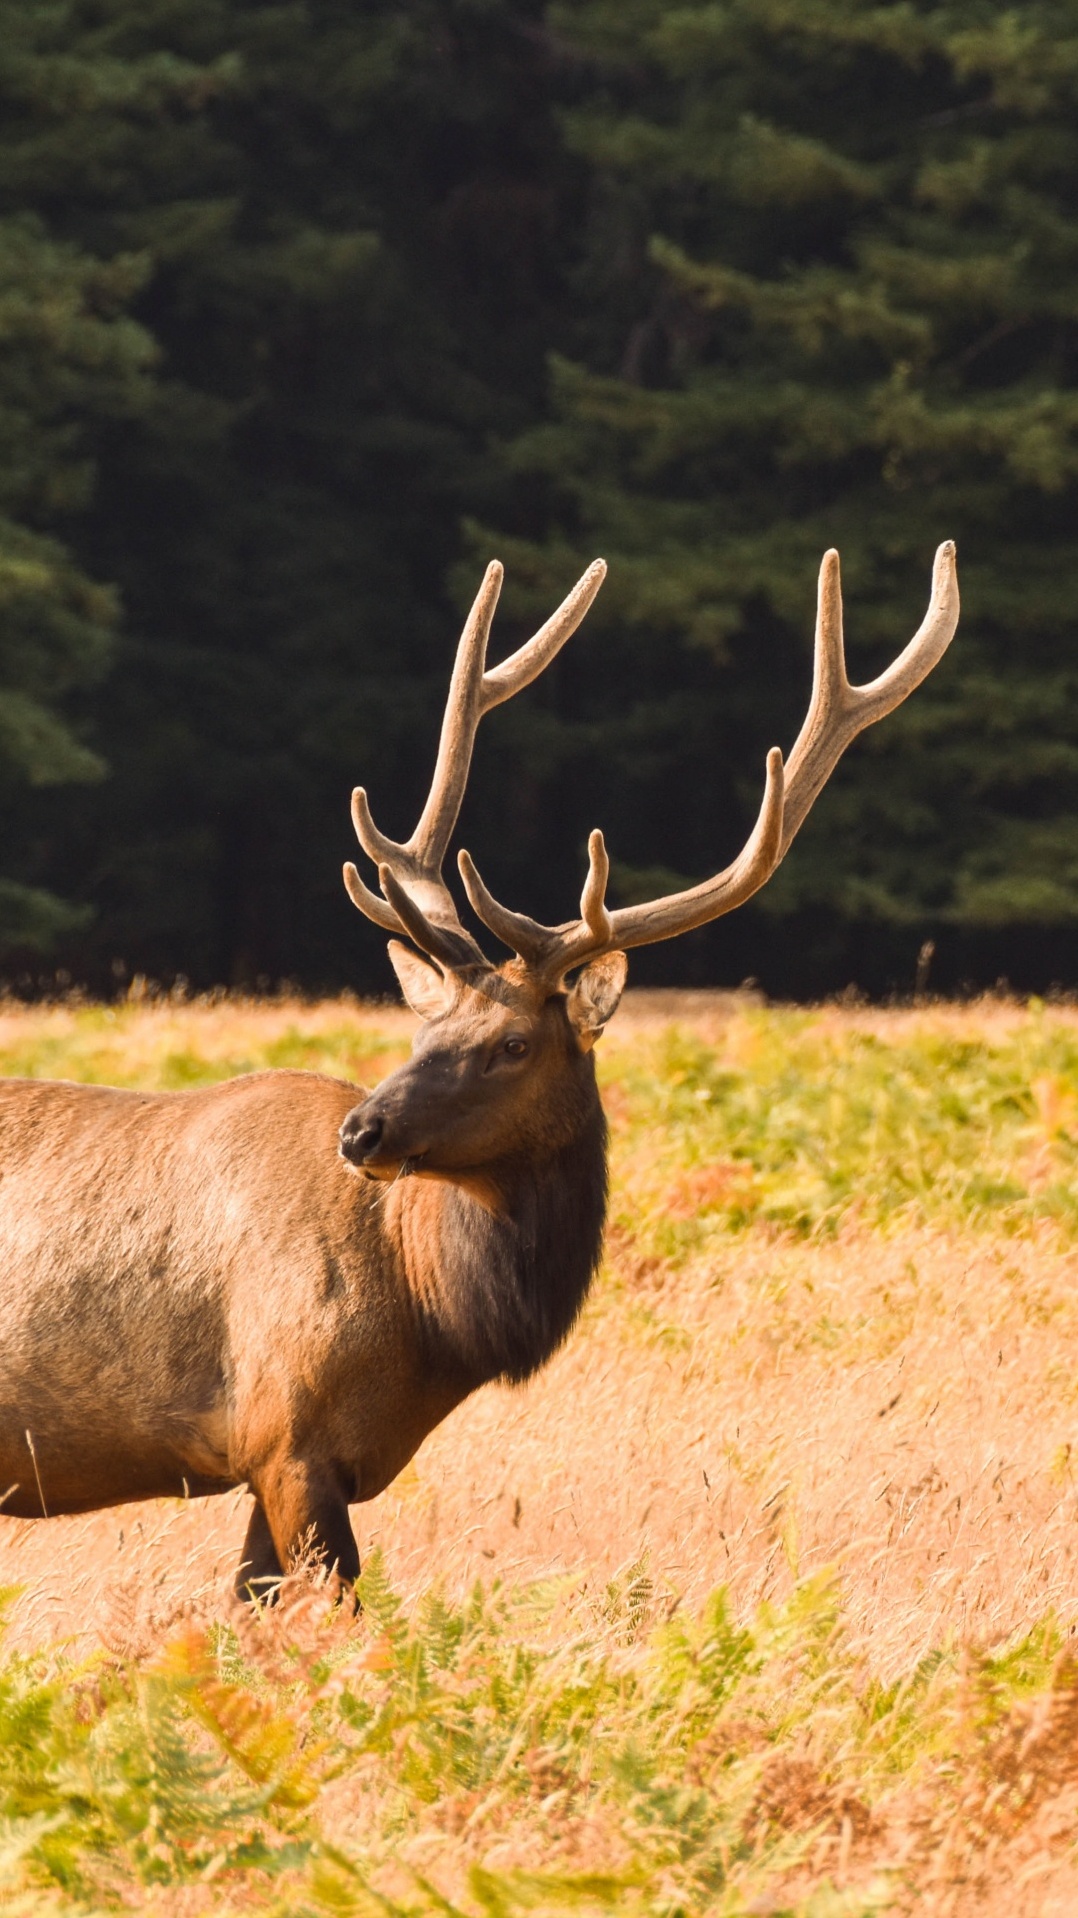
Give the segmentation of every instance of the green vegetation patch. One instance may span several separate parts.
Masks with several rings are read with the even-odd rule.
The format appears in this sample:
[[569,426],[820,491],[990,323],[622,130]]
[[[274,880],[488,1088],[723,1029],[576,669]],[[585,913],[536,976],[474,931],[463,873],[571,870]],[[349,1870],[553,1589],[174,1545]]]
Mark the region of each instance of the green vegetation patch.
[[1021,1232],[1048,1218],[1069,1238],[1078,1231],[1078,1029],[1034,1004],[1023,1020],[983,1021],[979,1037],[964,1036],[927,1016],[923,1025],[899,1023],[886,1035],[817,1014],[771,1010],[747,1012],[734,1019],[716,1044],[677,1026],[619,1048],[605,1062],[620,1133],[613,1219],[656,1257],[676,1262],[705,1247],[710,1237],[763,1224],[804,1233],[829,1231],[853,1216],[870,1226],[930,1223]]
[[[556,1583],[530,1591],[476,1590],[459,1605],[431,1592],[409,1618],[373,1556],[362,1578],[363,1619],[327,1612],[324,1594],[301,1578],[276,1612],[187,1626],[150,1658],[104,1657],[73,1667],[60,1655],[10,1659],[0,1667],[0,1906],[28,1911],[156,1908],[156,1894],[187,1887],[183,1911],[265,1910],[277,1913],[490,1914],[572,1907],[649,1913],[774,1911],[848,1913],[885,1909],[931,1857],[931,1832],[918,1836],[917,1809],[927,1792],[937,1819],[963,1806],[971,1824],[1031,1816],[1047,1790],[1037,1739],[1067,1767],[1051,1724],[1074,1704],[1078,1679],[1051,1621],[997,1655],[934,1653],[891,1686],[867,1678],[844,1632],[836,1587],[826,1574],[739,1626],[720,1590],[692,1617],[657,1602],[642,1564],[597,1596]],[[834,1875],[856,1873],[858,1847],[878,1845],[902,1795],[908,1839],[902,1876],[876,1871],[870,1887],[841,1893]],[[1029,1776],[1007,1786],[1007,1766],[1020,1746]],[[810,1852],[816,1860],[814,1891],[795,1889]],[[785,1885],[781,1903],[757,1902]],[[835,1870],[819,1867],[830,1843]]]
[[339,1022],[327,1028],[316,1018],[305,1028],[301,1011],[286,1024],[274,1020],[266,1007],[248,1019],[241,1001],[231,1019],[226,1009],[179,1005],[171,1017],[167,1005],[147,1012],[137,1001],[112,1007],[93,1005],[43,1013],[37,1026],[31,1013],[6,1034],[0,1026],[0,1076],[110,1084],[145,1090],[183,1090],[269,1069],[306,1070],[372,1085],[400,1062],[402,1042],[357,1016],[353,1022],[343,1013]]

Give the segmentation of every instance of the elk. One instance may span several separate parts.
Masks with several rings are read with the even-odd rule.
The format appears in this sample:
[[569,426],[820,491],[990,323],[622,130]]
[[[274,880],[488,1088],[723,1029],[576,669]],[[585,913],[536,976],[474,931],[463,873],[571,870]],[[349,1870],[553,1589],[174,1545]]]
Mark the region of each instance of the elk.
[[360,1570],[348,1505],[378,1495],[449,1411],[487,1380],[525,1380],[550,1357],[576,1320],[600,1257],[606,1200],[606,1133],[592,1051],[623,992],[627,950],[684,933],[741,906],[773,873],[847,744],[909,695],[946,651],[959,617],[953,546],[938,550],[924,624],[889,669],[867,686],[850,686],[844,664],[838,554],[821,565],[812,700],[788,764],[772,749],[759,816],[741,853],[718,875],[669,897],[613,909],[605,902],[608,862],[602,834],[593,832],[579,917],[550,928],[496,902],[463,850],[458,868],[475,916],[512,955],[495,965],[462,922],[442,873],[481,716],[529,685],[579,626],[606,573],[596,560],[550,620],[509,659],[489,670],[484,657],[503,572],[489,566],[459,644],[429,796],[411,839],[398,845],[377,831],[363,789],[353,794],[354,827],[379,876],[376,894],[349,863],[344,880],[355,906],[391,937],[388,951],[404,996],[421,1021],[411,1060],[370,1092],[314,1073],[264,1071],[207,1089],[154,1094],[65,1083],[9,1081],[0,1085],[0,1480],[6,1514],[35,1518],[172,1495],[207,1496],[245,1485],[254,1497],[237,1583],[248,1594],[271,1590],[301,1549],[317,1549],[340,1593]]

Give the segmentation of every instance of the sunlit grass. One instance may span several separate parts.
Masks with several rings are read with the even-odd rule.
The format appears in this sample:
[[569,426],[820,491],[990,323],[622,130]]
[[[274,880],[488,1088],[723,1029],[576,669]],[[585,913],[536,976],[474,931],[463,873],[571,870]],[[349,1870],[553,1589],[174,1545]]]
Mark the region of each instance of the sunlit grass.
[[[365,1562],[361,1618],[330,1612],[317,1584],[298,1579],[277,1611],[252,1620],[227,1595],[246,1516],[243,1495],[38,1523],[0,1520],[0,1579],[24,1580],[0,1657],[0,1913],[142,1911],[168,1918],[261,1911],[279,1918],[499,1918],[571,1908],[664,1918],[997,1913],[1026,1918],[1078,1909],[1078,1265],[1072,1186],[1078,1149],[1078,1018],[1067,1009],[1005,1005],[883,1013],[722,1007],[676,1023],[637,1014],[631,1002],[599,1052],[612,1133],[612,1229],[607,1264],[581,1328],[527,1391],[489,1390],[460,1408],[380,1500],[352,1511]],[[407,1053],[408,1016],[357,1002],[160,1002],[0,1009],[0,1071],[179,1090],[270,1067],[324,1071],[370,1085]]]

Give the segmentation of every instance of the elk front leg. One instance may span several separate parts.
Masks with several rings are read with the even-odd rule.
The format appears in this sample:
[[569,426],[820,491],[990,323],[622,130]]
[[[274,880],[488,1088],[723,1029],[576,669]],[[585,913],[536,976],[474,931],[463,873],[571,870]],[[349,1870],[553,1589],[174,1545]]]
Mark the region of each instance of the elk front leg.
[[360,1569],[358,1550],[350,1524],[344,1488],[331,1468],[292,1456],[275,1459],[259,1476],[255,1489],[257,1502],[247,1541],[257,1550],[258,1540],[251,1538],[260,1510],[268,1547],[274,1552],[278,1576],[311,1549],[323,1559],[327,1573],[340,1589],[353,1586]]
[[237,1596],[243,1599],[271,1599],[275,1587],[285,1574],[275,1547],[263,1506],[256,1496],[247,1531],[235,1586]]

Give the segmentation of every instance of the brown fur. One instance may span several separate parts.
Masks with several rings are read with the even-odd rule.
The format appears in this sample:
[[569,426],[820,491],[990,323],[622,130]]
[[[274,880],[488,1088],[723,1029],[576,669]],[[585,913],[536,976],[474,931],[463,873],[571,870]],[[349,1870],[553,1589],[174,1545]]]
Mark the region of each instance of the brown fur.
[[[445,982],[441,1010],[417,1036],[415,1059],[365,1100],[352,1085],[305,1073],[265,1072],[205,1090],[151,1095],[70,1084],[0,1083],[0,1489],[5,1513],[28,1517],[83,1511],[142,1497],[212,1494],[246,1482],[257,1498],[245,1552],[245,1580],[272,1580],[311,1538],[346,1580],[359,1569],[346,1504],[380,1493],[449,1410],[486,1378],[527,1376],[562,1340],[578,1311],[599,1254],[605,1198],[605,1133],[589,1051],[595,1019],[581,998],[539,997],[512,967]],[[378,1107],[394,1135],[361,1171],[347,1161],[351,1125]],[[523,1061],[502,1052],[506,1035],[530,1048]]]

